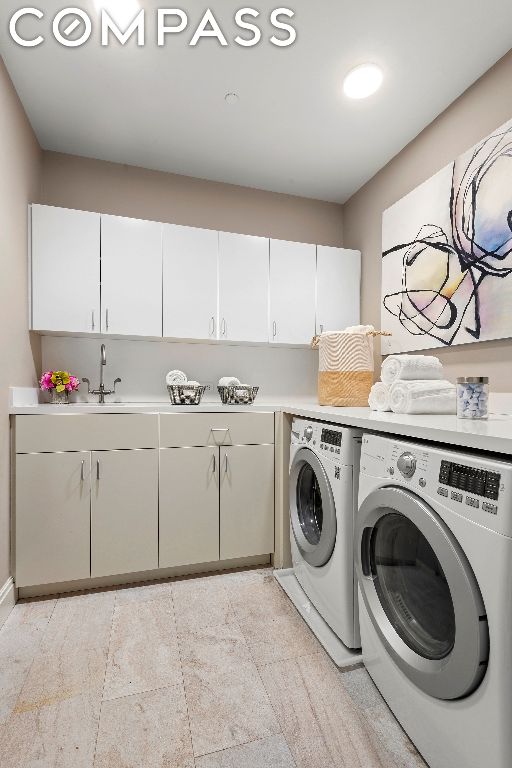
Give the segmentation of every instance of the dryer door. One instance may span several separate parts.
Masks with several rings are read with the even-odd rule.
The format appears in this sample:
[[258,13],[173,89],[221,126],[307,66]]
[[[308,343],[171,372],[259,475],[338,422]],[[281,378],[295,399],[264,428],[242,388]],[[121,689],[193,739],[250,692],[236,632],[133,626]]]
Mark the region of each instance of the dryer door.
[[289,484],[291,525],[298,548],[305,561],[316,568],[325,565],[331,557],[336,541],[336,509],[330,483],[324,468],[317,456],[311,449],[301,448],[296,454],[290,468],[290,479]]
[[396,487],[385,487],[372,492],[362,504],[357,516],[356,531],[356,563],[361,591],[369,616],[382,642],[397,665],[417,687],[433,697],[446,700],[461,698],[476,689],[485,674],[489,651],[488,628],[484,603],[471,566],[456,539],[434,510],[412,492]]

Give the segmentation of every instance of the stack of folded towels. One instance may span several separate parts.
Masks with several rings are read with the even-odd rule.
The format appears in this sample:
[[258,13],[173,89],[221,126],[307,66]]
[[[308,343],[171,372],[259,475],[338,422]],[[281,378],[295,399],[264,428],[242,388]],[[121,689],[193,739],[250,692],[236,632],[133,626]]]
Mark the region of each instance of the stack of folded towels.
[[401,414],[456,414],[456,387],[444,378],[443,366],[439,359],[433,356],[405,355],[391,355],[382,363],[381,380],[373,386],[369,396],[369,405],[372,410],[383,412],[390,411]]
[[173,370],[168,372],[166,376],[166,383],[168,386],[177,385],[186,385],[192,388],[200,385],[198,381],[189,381],[186,374],[182,371],[178,370]]

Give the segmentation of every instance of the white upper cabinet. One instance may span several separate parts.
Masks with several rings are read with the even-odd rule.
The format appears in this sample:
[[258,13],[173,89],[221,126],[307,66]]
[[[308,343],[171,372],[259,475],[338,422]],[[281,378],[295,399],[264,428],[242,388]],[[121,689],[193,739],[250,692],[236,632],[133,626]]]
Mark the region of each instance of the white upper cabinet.
[[162,336],[162,224],[153,222],[107,215],[101,216],[101,329],[103,333],[149,336]]
[[76,332],[92,332],[100,330],[100,214],[39,205],[31,205],[32,229],[31,244],[32,296],[32,318],[31,327],[36,330]]
[[270,240],[270,319],[269,338],[272,343],[309,344],[315,334],[316,270],[316,246],[312,245],[276,240]]
[[268,238],[219,232],[219,326],[218,339],[254,342],[268,342],[269,246]]
[[168,337],[204,339],[217,338],[218,314],[217,302],[218,270],[218,243],[219,235],[217,231],[168,224],[164,225],[163,236],[163,336]]
[[308,345],[315,332],[337,330],[360,323],[361,256],[359,251],[276,240],[265,238],[40,205],[31,205],[31,328],[42,332],[93,333],[134,336]]
[[361,255],[359,251],[325,246],[317,246],[317,318],[316,329],[318,334],[324,331],[337,331],[360,323],[360,292],[361,270]]

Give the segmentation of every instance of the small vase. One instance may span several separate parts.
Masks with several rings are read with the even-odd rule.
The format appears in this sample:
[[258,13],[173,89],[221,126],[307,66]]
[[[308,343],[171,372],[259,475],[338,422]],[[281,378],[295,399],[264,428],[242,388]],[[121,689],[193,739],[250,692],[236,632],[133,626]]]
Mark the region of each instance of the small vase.
[[51,404],[59,404],[57,405],[65,404],[69,404],[69,393],[66,389],[61,392],[57,392],[57,388],[49,389],[50,395],[50,400]]

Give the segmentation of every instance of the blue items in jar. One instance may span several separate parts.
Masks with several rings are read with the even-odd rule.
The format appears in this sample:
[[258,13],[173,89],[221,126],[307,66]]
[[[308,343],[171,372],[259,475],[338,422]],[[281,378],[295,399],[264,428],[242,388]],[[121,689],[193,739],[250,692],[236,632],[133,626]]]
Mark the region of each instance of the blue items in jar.
[[489,383],[488,377],[461,377],[457,379],[457,417],[467,419],[486,419],[488,415]]

